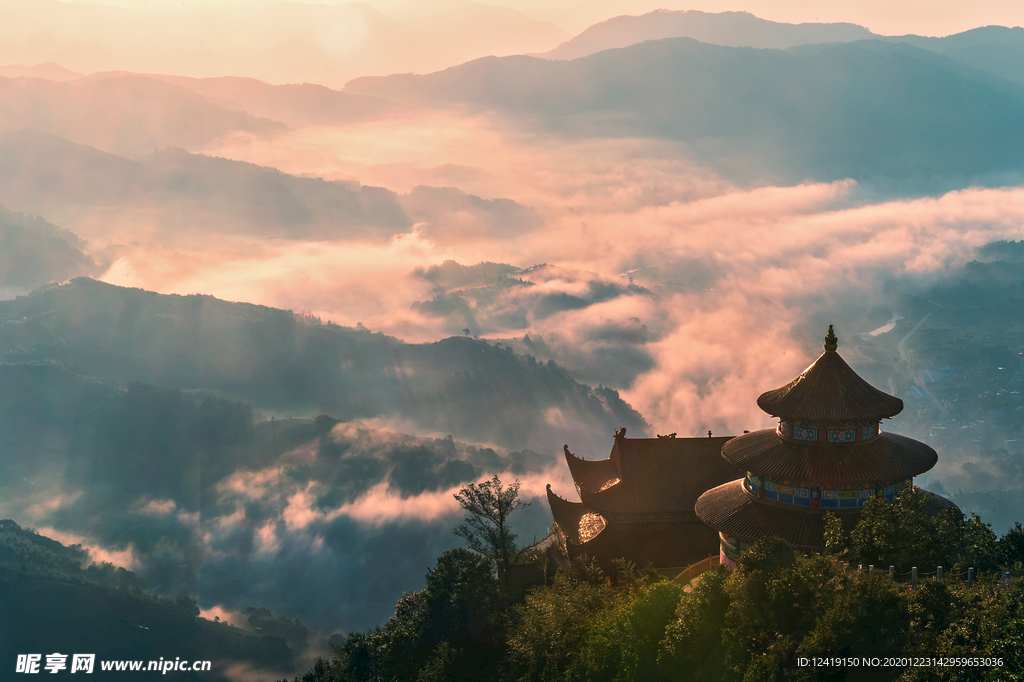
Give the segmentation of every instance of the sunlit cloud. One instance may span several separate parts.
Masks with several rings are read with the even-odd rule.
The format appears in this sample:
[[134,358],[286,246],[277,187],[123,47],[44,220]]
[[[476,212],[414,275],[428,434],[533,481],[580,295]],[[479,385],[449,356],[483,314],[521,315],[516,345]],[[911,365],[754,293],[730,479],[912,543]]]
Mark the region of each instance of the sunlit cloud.
[[24,516],[29,519],[35,519],[44,518],[64,506],[72,503],[79,499],[84,494],[80,491],[68,494],[57,494],[44,500],[28,506],[24,509]]
[[136,554],[134,546],[130,543],[123,549],[113,548],[102,545],[92,538],[72,533],[62,531],[49,527],[41,527],[36,530],[41,535],[56,540],[65,545],[80,545],[89,552],[89,558],[91,562],[100,563],[109,563],[117,567],[122,567],[131,571],[137,570],[142,564]]
[[248,624],[246,615],[236,610],[229,609],[219,605],[215,605],[200,609],[200,617],[212,621],[218,618],[220,622],[227,623],[240,628],[247,629]]
[[[765,423],[753,404],[756,394],[790,379],[817,341],[793,336],[814,313],[842,314],[844,301],[854,292],[864,301],[876,300],[891,283],[919,290],[973,256],[975,248],[989,241],[1024,237],[1024,188],[970,188],[934,197],[868,203],[852,181],[726,191],[718,184],[711,195],[645,205],[634,210],[556,211],[548,204],[547,229],[517,236],[507,235],[439,247],[415,228],[386,244],[263,242],[235,257],[225,244],[214,259],[208,252],[193,260],[191,252],[141,248],[129,253],[137,279],[120,279],[123,269],[111,268],[107,281],[178,293],[205,292],[221,297],[304,311],[340,325],[363,325],[411,341],[429,341],[459,333],[466,322],[460,317],[432,316],[412,303],[431,299],[430,284],[413,273],[448,258],[466,264],[490,260],[524,267],[541,262],[557,264],[525,272],[519,277],[535,286],[502,291],[486,303],[470,302],[477,332],[500,339],[544,338],[553,357],[588,380],[613,385],[660,430],[697,434],[712,428],[733,432]],[[629,277],[652,293],[626,293],[551,310],[547,296],[586,298],[595,282],[625,286]],[[608,363],[603,353],[628,347],[636,350],[622,372],[601,374],[594,369]],[[619,342],[631,325],[646,328],[646,336]]]

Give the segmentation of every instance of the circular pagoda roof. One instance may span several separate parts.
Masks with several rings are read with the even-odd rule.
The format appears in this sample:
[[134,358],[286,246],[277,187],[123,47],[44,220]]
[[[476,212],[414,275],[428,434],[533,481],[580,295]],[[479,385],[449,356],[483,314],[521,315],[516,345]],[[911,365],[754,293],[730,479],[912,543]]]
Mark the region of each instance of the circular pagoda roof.
[[[783,538],[792,547],[802,549],[822,549],[826,517],[825,510],[813,512],[767,504],[755,499],[744,491],[741,479],[713,488],[700,497],[695,506],[695,513],[704,523],[726,535],[734,537],[746,542],[753,542],[764,537],[777,536]],[[859,518],[859,510],[828,510],[841,519],[845,531],[851,532]]]
[[913,477],[931,469],[937,462],[937,453],[926,444],[907,437],[885,432],[870,440],[847,444],[796,442],[782,438],[775,429],[766,429],[739,436],[725,443],[722,448],[722,455],[725,460],[745,471],[778,479],[826,484],[845,484],[891,482]]
[[[756,499],[745,491],[742,479],[713,488],[700,497],[695,506],[695,513],[705,524],[726,535],[751,543],[764,537],[777,536],[783,538],[794,549],[823,549],[826,514],[834,514],[841,522],[846,533],[852,532],[860,516],[861,509],[839,510],[804,510]],[[929,498],[928,513],[934,515],[946,507],[957,509],[956,505],[944,497],[925,491]]]
[[903,410],[903,401],[872,386],[855,372],[836,351],[838,341],[830,324],[824,353],[797,377],[782,387],[764,393],[756,400],[759,407],[772,416],[794,420],[837,422],[876,421],[894,416]]

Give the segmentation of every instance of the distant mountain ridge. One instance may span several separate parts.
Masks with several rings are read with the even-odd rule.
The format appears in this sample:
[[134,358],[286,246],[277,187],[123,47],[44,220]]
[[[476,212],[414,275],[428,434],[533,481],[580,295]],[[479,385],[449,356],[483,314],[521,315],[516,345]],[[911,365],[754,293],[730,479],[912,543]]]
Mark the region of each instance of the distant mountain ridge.
[[848,23],[818,23],[788,24],[761,19],[748,12],[732,12],[710,13],[697,10],[676,11],[658,10],[638,16],[622,15],[594,25],[549,52],[534,55],[550,59],[568,60],[586,56],[604,50],[624,47],[649,40],[668,38],[687,37],[706,43],[725,46],[781,49],[811,43],[846,42],[877,37],[866,28]]
[[351,186],[309,178],[301,178],[253,164],[191,154],[180,148],[162,149],[137,162],[33,130],[0,135],[0,203],[16,210],[39,214],[74,230],[74,217],[90,207],[97,210],[116,205],[121,213],[141,211],[165,214],[166,207],[174,207],[167,219],[179,229],[209,231],[214,224],[219,232],[243,231],[249,234],[290,238],[315,236],[340,238],[356,228],[361,239],[385,239],[408,228],[412,224],[400,205],[396,194],[381,188]]
[[52,285],[10,301],[0,301],[0,359],[9,363],[57,361],[83,376],[185,389],[211,389],[235,396],[265,410],[312,415],[324,413],[343,420],[388,416],[406,419],[429,432],[451,433],[457,438],[511,448],[531,447],[541,452],[555,451],[566,439],[604,449],[610,432],[622,425],[639,434],[649,428],[642,416],[625,403],[614,390],[581,385],[554,363],[543,364],[480,340],[456,337],[429,344],[408,344],[382,334],[303,319],[288,311],[200,296],[164,295],[78,278],[65,285]]
[[21,290],[33,289],[51,281],[59,281],[82,275],[98,275],[101,271],[98,263],[83,252],[84,243],[74,234],[37,217],[12,212],[0,207],[0,289]]
[[[392,102],[378,98],[357,96],[312,83],[273,85],[255,79],[230,76],[214,78],[192,78],[172,75],[150,74],[148,78],[167,82],[207,98],[212,102],[233,110],[243,111],[254,116],[283,122],[290,126],[335,124],[368,119],[399,112],[403,109]],[[106,74],[95,74],[96,78]]]
[[[87,237],[89,226],[101,220],[105,225],[141,223],[158,232],[169,229],[180,233],[231,234],[292,239],[317,239],[380,242],[409,230],[416,222],[437,243],[473,234],[509,238],[543,224],[539,216],[531,209],[509,199],[483,199],[454,188],[416,187],[403,196],[385,188],[296,176],[256,164],[192,153],[177,147],[163,148],[135,161],[35,130],[0,133],[0,206],[40,216]],[[469,228],[456,221],[470,222]]]
[[120,74],[102,78],[85,77],[67,83],[39,78],[0,78],[0,134],[28,128],[57,135],[113,153],[137,159],[167,145],[197,148],[229,132],[242,131],[258,135],[279,133],[288,129],[283,123],[255,116],[212,102],[206,97],[175,84],[135,74]]
[[1014,27],[988,26],[974,29],[962,33],[940,38],[913,36],[903,36],[880,38],[891,42],[902,42],[948,56],[961,62],[1024,86],[1024,27]]
[[844,23],[812,23],[790,24],[761,19],[747,12],[708,13],[696,10],[678,11],[658,10],[637,16],[622,15],[594,25],[549,52],[533,55],[550,59],[569,60],[597,53],[604,50],[625,47],[649,40],[686,37],[710,44],[732,47],[748,47],[770,49],[786,49],[804,45],[877,40],[894,43],[904,43],[948,56],[961,62],[1024,86],[1024,27],[987,26],[944,37],[929,37],[913,35],[891,36],[876,34],[859,25]]
[[964,182],[1006,182],[993,176],[1024,170],[1024,142],[1018,132],[1024,116],[1024,88],[927,51],[896,45],[883,50],[850,42],[823,46],[814,53],[708,45],[689,38],[667,38],[605,51],[566,62],[522,56],[481,59],[426,76],[409,75],[355,79],[345,91],[409,102],[454,103],[494,108],[537,125],[575,135],[645,136],[681,140],[710,164],[744,181],[798,182],[804,179],[831,180],[846,177],[909,186],[944,178],[955,185]]
[[0,66],[0,76],[7,78],[17,78],[21,77],[40,78],[55,81],[69,81],[81,78],[83,74],[67,69],[57,64],[50,62],[42,64],[28,65],[16,64]]

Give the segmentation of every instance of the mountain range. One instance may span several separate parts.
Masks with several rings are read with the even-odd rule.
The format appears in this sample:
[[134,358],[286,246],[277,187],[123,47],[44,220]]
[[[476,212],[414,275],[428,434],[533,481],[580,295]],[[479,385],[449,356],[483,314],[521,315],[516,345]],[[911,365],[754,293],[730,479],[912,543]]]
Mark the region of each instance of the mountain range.
[[[240,610],[260,604],[326,632],[370,627],[390,616],[393,602],[423,575],[423,563],[454,543],[451,490],[501,471],[507,482],[548,472],[566,440],[581,452],[605,452],[612,432],[623,425],[639,436],[650,427],[614,390],[578,383],[564,368],[486,341],[461,336],[427,344],[410,344],[360,327],[348,329],[289,311],[201,296],[162,295],[79,278],[0,303],[0,490],[5,514],[33,519],[45,535],[98,546],[97,562],[114,550],[117,562],[142,574],[157,595],[192,595],[203,605]],[[517,516],[516,532],[542,538],[549,524],[546,508],[537,503]]]
[[[68,81],[72,73],[57,66],[5,67],[14,78],[0,81],[0,131],[37,130],[138,161],[169,145],[195,151],[230,134],[246,134],[271,140],[289,128],[345,124],[407,114],[422,107],[466,107],[510,117],[524,125],[566,137],[651,137],[681,141],[690,156],[741,184],[782,183],[850,177],[888,191],[932,192],[973,183],[1004,184],[1020,176],[1021,143],[1014,130],[1024,111],[1024,28],[984,27],[947,37],[881,36],[853,24],[786,24],[764,20],[743,12],[708,13],[659,11],[633,17],[616,17],[591,27],[543,56],[486,57],[429,73],[432,64],[422,61],[411,74],[355,78],[341,91],[310,83],[276,86],[246,77],[201,78],[105,72]],[[345,4],[330,10],[326,25],[349,25],[346,12],[376,12]],[[308,20],[316,7],[264,6],[260,12],[298,12]],[[419,4],[400,10],[426,25],[429,11]],[[21,204],[0,195],[10,208],[35,212],[39,204]],[[443,12],[492,12],[469,3]],[[47,217],[73,228],[67,214]]]
[[133,225],[134,239],[170,231],[182,234],[234,234],[291,239],[342,239],[363,242],[381,242],[410,229],[414,223],[421,222],[423,231],[437,241],[450,240],[448,215],[471,219],[473,232],[503,234],[535,228],[541,219],[529,208],[507,199],[485,200],[453,188],[417,187],[404,196],[383,188],[292,175],[249,163],[191,153],[182,148],[166,147],[135,161],[32,129],[0,134],[0,204],[18,211],[39,215],[82,234],[86,224],[106,229],[113,224]]
[[1024,27],[985,26],[942,37],[911,35],[879,35],[859,25],[844,23],[812,23],[790,24],[761,19],[747,12],[708,13],[696,10],[682,11],[659,10],[636,16],[618,16],[596,24],[552,50],[534,56],[562,60],[573,59],[609,49],[625,47],[649,40],[684,37],[720,46],[784,49],[805,45],[876,40],[893,43],[904,43],[940,54],[1013,82],[1024,85]]
[[639,136],[681,140],[700,159],[743,181],[797,182],[802,179],[831,180],[846,177],[904,188],[979,182],[999,182],[1023,169],[1024,141],[1018,133],[1019,121],[1024,120],[1024,88],[921,48],[875,41],[818,46],[810,51],[712,46],[689,38],[668,38],[605,51],[566,62],[524,56],[483,58],[433,74],[359,78],[346,85],[346,92],[383,97],[407,103],[454,104],[494,109],[569,136]]
[[24,77],[0,79],[0,133],[31,129],[63,136],[70,140],[134,158],[151,152],[167,145],[195,148],[231,131],[242,131],[263,135],[284,131],[287,127],[280,122],[257,118],[234,108],[228,109],[186,89],[154,79],[132,75],[113,77],[92,77],[66,82]]
[[212,389],[251,403],[259,410],[300,415],[327,414],[342,420],[378,417],[402,418],[429,432],[447,433],[472,442],[491,442],[510,448],[556,449],[568,438],[603,449],[609,430],[625,424],[634,432],[646,431],[645,421],[610,389],[593,389],[576,382],[554,363],[541,364],[484,341],[455,337],[430,344],[410,344],[363,329],[344,328],[262,306],[221,301],[209,296],[162,295],[78,278],[65,285],[40,289],[27,296],[0,302],[0,355],[6,363],[55,361],[84,376],[124,383],[136,382],[180,389]]
[[804,44],[846,42],[879,37],[864,27],[847,23],[813,23],[791,24],[761,19],[748,12],[732,12],[710,13],[697,10],[681,11],[658,10],[640,15],[621,15],[593,25],[554,49],[535,56],[566,61],[606,50],[624,47],[649,40],[668,38],[689,37],[704,43],[724,46],[784,49]]

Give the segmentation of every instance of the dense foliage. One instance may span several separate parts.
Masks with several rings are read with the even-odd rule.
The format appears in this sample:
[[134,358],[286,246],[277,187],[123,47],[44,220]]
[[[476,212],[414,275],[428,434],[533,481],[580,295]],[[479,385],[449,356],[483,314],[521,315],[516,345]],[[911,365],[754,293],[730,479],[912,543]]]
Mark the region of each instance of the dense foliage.
[[[156,596],[145,582],[130,572],[107,563],[88,563],[89,553],[77,545],[67,546],[21,527],[10,519],[0,522],[0,661],[5,671],[12,671],[17,653],[95,653],[98,660],[125,659],[146,661],[185,655],[195,660],[213,660],[218,669],[203,673],[180,673],[176,680],[225,680],[224,667],[233,660],[274,667],[292,667],[295,653],[284,638],[294,633],[267,629],[257,646],[255,633],[197,618],[200,612],[195,599],[184,596],[169,598]],[[279,618],[278,626],[289,624],[293,630],[306,630],[299,622]],[[270,613],[261,608],[255,615],[270,620]],[[102,679],[104,675],[97,669],[94,676]]]
[[[954,508],[939,509],[931,496],[912,489],[895,504],[879,501],[869,505],[849,538],[831,524],[828,553],[804,557],[778,538],[765,538],[740,556],[737,569],[714,568],[690,586],[669,581],[650,568],[620,567],[617,589],[585,565],[571,573],[559,571],[552,580],[523,594],[508,593],[496,580],[487,559],[462,550],[446,553],[427,577],[427,589],[404,597],[390,622],[372,632],[349,636],[332,661],[321,660],[300,682],[413,680],[495,680],[522,682],[635,682],[689,680],[731,682],[773,680],[1024,680],[1024,580],[1020,576],[1024,529],[1018,524],[1000,539],[975,515],[967,518]],[[800,659],[847,657],[993,657],[1002,660],[1002,667],[883,667],[815,668],[799,664]],[[903,568],[919,567],[919,581],[914,588]],[[976,568],[973,584],[966,584],[965,570]],[[946,568],[941,581],[934,573],[939,564]],[[869,573],[868,562],[884,568]],[[1004,582],[1003,571],[1014,573]]]

